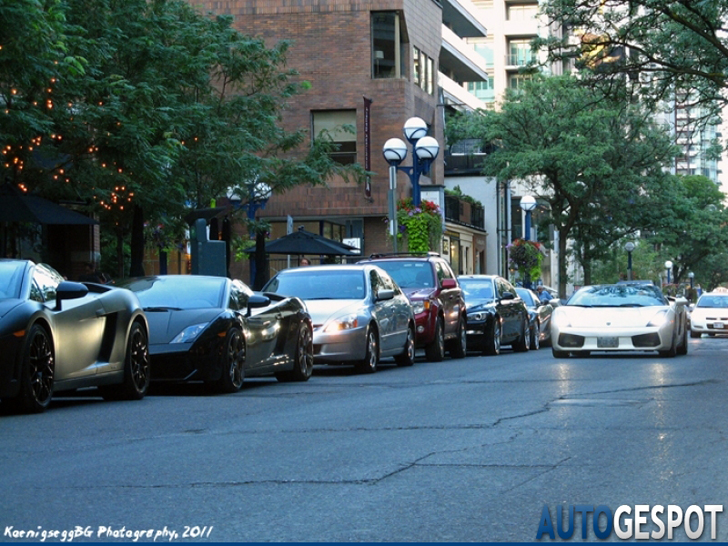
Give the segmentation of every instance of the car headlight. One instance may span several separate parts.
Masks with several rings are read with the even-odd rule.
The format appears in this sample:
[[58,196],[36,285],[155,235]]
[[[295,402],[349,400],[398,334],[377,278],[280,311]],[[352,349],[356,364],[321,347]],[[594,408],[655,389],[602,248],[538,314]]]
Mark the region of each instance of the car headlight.
[[647,326],[653,326],[658,327],[664,325],[668,320],[668,309],[663,309],[654,315],[652,319],[648,322]]
[[429,310],[431,306],[431,302],[428,300],[423,300],[419,301],[414,301],[412,304],[414,314],[420,314],[424,312]]
[[206,322],[190,326],[186,328],[177,335],[170,343],[186,343],[194,341],[204,330],[208,325],[209,323]]
[[324,332],[329,333],[334,333],[355,328],[358,327],[358,317],[355,313],[341,317],[337,318],[329,322],[324,329]]
[[474,313],[468,313],[467,316],[467,320],[470,321],[481,321],[485,320],[487,316],[487,312],[476,312]]

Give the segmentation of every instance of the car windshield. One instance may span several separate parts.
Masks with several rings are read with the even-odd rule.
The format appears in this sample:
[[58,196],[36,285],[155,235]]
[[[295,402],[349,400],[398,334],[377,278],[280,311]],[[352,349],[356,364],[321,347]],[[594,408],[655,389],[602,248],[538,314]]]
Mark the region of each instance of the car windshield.
[[435,287],[433,268],[430,262],[424,261],[413,261],[411,262],[399,260],[382,260],[376,262],[376,265],[387,272],[401,288],[431,288]]
[[531,291],[525,288],[520,288],[520,287],[515,289],[519,297],[525,302],[527,306],[532,307],[538,306],[538,305],[533,296]]
[[23,262],[9,261],[7,262],[0,262],[0,299],[9,298],[19,298],[25,264]]
[[639,307],[662,306],[668,305],[668,302],[657,287],[652,285],[625,285],[609,285],[587,286],[582,288],[572,295],[566,305],[570,306],[593,307]]
[[704,295],[697,301],[696,307],[701,308],[728,308],[728,295]]
[[226,279],[222,277],[218,278],[211,278],[188,275],[173,275],[168,277],[156,278],[143,278],[131,281],[123,286],[135,292],[143,308],[148,309],[188,309],[221,308],[224,296]]
[[264,288],[263,292],[271,292],[287,296],[294,296],[306,300],[343,299],[362,300],[366,296],[364,271],[359,269],[345,270],[337,269],[327,270],[303,268],[287,273],[280,274],[271,280]]
[[459,278],[459,282],[463,291],[463,296],[465,300],[492,300],[494,297],[492,282],[488,280],[476,280]]

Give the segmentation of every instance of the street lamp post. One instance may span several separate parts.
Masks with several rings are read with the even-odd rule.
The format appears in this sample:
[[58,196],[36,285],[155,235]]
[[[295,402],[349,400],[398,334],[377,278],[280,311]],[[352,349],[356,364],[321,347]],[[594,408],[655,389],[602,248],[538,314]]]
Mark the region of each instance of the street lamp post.
[[530,240],[531,225],[531,221],[532,211],[536,208],[537,204],[535,198],[530,195],[526,195],[521,198],[520,203],[521,208],[526,212],[525,217],[524,240]]
[[624,247],[627,252],[628,256],[627,273],[627,280],[632,282],[633,278],[633,274],[632,270],[633,266],[632,261],[632,253],[635,248],[635,244],[632,242],[627,242]]
[[428,130],[426,122],[418,117],[412,117],[405,122],[403,132],[406,139],[413,147],[413,165],[409,167],[401,166],[401,162],[405,159],[407,152],[407,144],[399,138],[392,138],[386,141],[383,150],[384,157],[390,166],[390,202],[389,209],[391,230],[394,236],[396,246],[396,171],[399,170],[407,174],[412,185],[412,197],[414,206],[420,206],[421,200],[419,181],[421,175],[438,155],[439,151],[439,144],[435,138],[427,135]]
[[673,266],[673,262],[669,260],[667,260],[664,265],[667,271],[667,285],[671,284],[671,271]]
[[[265,279],[263,273],[265,266],[265,232],[255,226],[255,251],[254,258],[250,263],[250,279],[253,290],[260,290],[263,286]],[[247,215],[252,224],[256,218],[257,210],[264,209],[272,193],[272,189],[267,183],[256,181],[252,181],[247,186],[249,199],[247,205]]]
[[691,290],[694,289],[694,279],[695,275],[692,271],[688,273],[688,277],[690,282],[690,286]]

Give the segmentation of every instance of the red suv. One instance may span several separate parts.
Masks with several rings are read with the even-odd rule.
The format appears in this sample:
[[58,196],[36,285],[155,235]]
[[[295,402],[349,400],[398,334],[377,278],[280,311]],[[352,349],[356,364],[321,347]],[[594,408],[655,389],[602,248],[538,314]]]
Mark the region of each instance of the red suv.
[[448,262],[437,253],[417,254],[399,254],[374,254],[364,261],[374,263],[379,267],[387,271],[409,298],[414,310],[417,333],[417,347],[424,347],[428,361],[441,361],[444,357],[446,349],[453,358],[463,358],[466,354],[466,309],[460,285]]

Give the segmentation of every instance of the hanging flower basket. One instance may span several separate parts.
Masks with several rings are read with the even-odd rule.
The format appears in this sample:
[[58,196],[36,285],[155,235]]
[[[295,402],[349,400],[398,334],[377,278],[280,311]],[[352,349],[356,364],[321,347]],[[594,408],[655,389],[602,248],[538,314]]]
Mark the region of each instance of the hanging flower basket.
[[443,224],[441,210],[437,204],[423,199],[418,207],[414,206],[412,199],[408,198],[399,201],[397,205],[398,241],[403,242],[408,252],[417,253],[425,253],[429,251],[439,249],[440,242],[443,231]]
[[508,259],[510,268],[518,269],[518,271],[527,276],[528,280],[535,280],[541,277],[541,265],[543,258],[543,254],[541,251],[541,245],[537,242],[526,240],[522,238],[518,238],[506,247],[508,252]]

